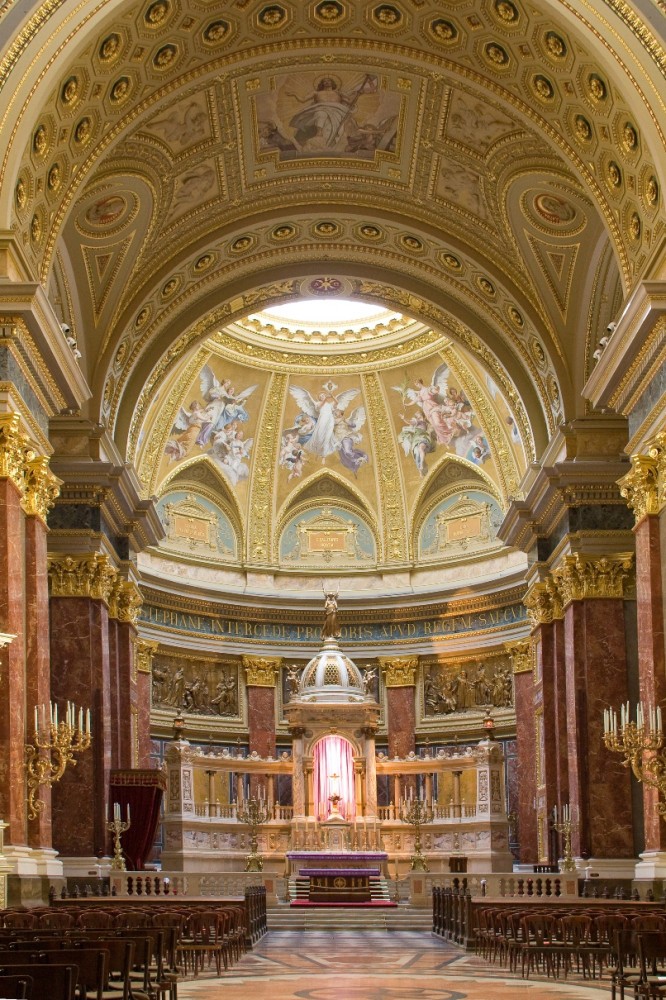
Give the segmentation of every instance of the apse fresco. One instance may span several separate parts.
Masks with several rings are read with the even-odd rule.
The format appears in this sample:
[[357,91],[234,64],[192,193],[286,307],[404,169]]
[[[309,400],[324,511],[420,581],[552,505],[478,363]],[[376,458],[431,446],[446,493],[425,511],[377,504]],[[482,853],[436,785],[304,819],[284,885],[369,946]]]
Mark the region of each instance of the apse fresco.
[[324,505],[296,514],[287,525],[281,536],[279,550],[280,562],[300,565],[337,566],[353,564],[373,563],[376,559],[375,541],[367,525],[354,513],[338,506]]
[[178,411],[164,450],[167,474],[175,466],[190,458],[206,455],[224,477],[232,489],[246,483],[249,476],[250,462],[256,431],[256,417],[262,394],[262,383],[266,376],[259,372],[248,372],[214,358],[202,369]]
[[433,462],[444,452],[453,452],[481,467],[491,460],[491,452],[472,405],[460,386],[447,363],[431,359],[418,368],[391,372],[387,381],[389,404],[395,413],[397,436],[405,464],[422,479],[426,476]]
[[256,128],[256,145],[259,153],[275,152],[281,162],[306,157],[340,157],[356,159],[373,159],[378,151],[395,152],[400,118],[401,96],[389,89],[386,79],[362,69],[356,70],[327,68],[325,72],[301,72],[279,75],[271,80],[271,89],[254,97]]
[[419,533],[419,557],[444,559],[486,548],[495,542],[498,529],[503,517],[500,506],[494,498],[481,491],[468,489],[443,500],[428,514]]

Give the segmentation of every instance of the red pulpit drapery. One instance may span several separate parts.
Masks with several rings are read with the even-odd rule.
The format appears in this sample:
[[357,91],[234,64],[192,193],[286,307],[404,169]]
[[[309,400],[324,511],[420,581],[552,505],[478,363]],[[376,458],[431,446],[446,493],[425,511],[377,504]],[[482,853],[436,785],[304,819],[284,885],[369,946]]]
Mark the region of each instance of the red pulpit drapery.
[[166,790],[166,776],[160,771],[152,769],[133,769],[129,770],[113,770],[110,775],[109,820],[113,820],[114,803],[119,803],[122,821],[126,820],[129,805],[131,825],[128,831],[121,835],[121,845],[125,858],[127,869],[133,871],[142,871],[152,849],[158,823],[163,794]]

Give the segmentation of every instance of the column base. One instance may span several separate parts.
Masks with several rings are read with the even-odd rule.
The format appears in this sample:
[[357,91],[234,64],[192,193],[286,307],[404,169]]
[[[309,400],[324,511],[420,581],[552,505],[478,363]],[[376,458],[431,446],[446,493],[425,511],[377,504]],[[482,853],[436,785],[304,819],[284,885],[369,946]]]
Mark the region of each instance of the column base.
[[111,857],[105,857],[101,858],[93,857],[60,857],[63,868],[63,875],[66,877],[87,877],[100,878],[109,876],[111,872]]
[[634,880],[643,880],[666,879],[666,851],[652,851],[639,854],[640,859],[635,866]]
[[62,877],[63,873],[62,863],[55,850],[43,848],[35,849],[24,846],[5,845],[4,850],[5,863],[2,867],[8,874],[23,876],[35,876]]

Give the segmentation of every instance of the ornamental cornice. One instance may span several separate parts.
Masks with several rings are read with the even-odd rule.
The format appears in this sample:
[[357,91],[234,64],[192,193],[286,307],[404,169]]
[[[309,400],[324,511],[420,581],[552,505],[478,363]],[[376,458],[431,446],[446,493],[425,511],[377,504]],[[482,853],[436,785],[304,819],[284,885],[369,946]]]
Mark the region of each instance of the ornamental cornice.
[[49,555],[48,564],[51,597],[85,597],[104,600],[108,605],[114,582],[118,572],[113,568],[107,555],[100,553],[89,553],[81,556],[73,556],[57,554]]
[[505,643],[504,648],[511,660],[514,674],[531,672],[533,668],[533,646],[530,639],[525,639],[514,642]]
[[246,686],[275,688],[282,659],[282,657],[259,657],[243,656],[242,659],[243,666],[246,672]]
[[385,682],[387,688],[416,686],[416,674],[418,667],[418,656],[412,657],[378,657],[379,662],[381,667],[384,672]]
[[576,600],[595,598],[623,598],[633,579],[634,559],[633,553],[621,553],[608,556],[594,556],[577,553],[565,557],[564,561],[553,572],[553,578],[561,594],[563,607]]
[[49,509],[53,507],[60,491],[61,481],[49,469],[49,459],[43,456],[34,456],[26,461],[24,467],[24,493],[22,506],[26,514],[39,517],[45,523]]
[[[561,593],[554,579],[549,576],[545,580],[539,581],[532,585],[523,599],[524,603],[533,626],[550,623],[563,617],[563,605]],[[518,672],[514,666],[514,672]]]

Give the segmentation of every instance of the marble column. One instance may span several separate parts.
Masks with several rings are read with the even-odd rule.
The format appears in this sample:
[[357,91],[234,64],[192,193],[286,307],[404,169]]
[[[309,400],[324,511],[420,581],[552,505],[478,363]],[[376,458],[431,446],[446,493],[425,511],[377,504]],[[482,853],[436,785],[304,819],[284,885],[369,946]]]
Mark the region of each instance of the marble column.
[[[661,507],[666,475],[666,435],[660,435],[646,454],[632,455],[632,470],[619,481],[622,493],[635,515],[637,633],[639,682],[640,698],[645,706],[666,706],[666,664],[664,630],[664,589],[661,552],[662,548]],[[657,811],[659,796],[657,789],[642,784],[644,815],[645,850],[636,869],[636,878],[666,878],[666,820]]]
[[520,847],[520,862],[533,865],[538,859],[538,838],[536,804],[537,784],[537,765],[534,696],[534,675],[530,645],[529,641],[520,643],[517,649],[513,645],[509,650],[512,656],[514,677],[514,699],[516,718],[516,734],[518,765],[518,794],[517,819]]
[[305,731],[302,727],[294,726],[292,730],[292,763],[293,767],[292,778],[293,819],[302,821],[305,817],[305,777],[303,767],[304,744],[303,739]]
[[[281,658],[243,656],[243,666],[246,672],[246,682],[248,713],[249,751],[258,753],[262,757],[275,757],[276,749],[276,724],[275,691],[280,675]],[[260,788],[266,793],[266,777],[259,775],[252,775],[250,781],[251,795],[257,795]]]
[[139,710],[138,701],[138,666],[135,649],[136,637],[136,623],[142,602],[141,595],[134,581],[124,580],[118,576],[114,581],[109,596],[109,628],[112,688],[112,717],[115,723],[112,733],[114,767],[122,769],[139,768],[141,758]]
[[564,611],[564,648],[566,668],[569,792],[572,818],[577,824],[572,837],[572,853],[600,859],[631,859],[634,855],[630,774],[615,754],[610,754],[603,745],[603,710],[610,705],[617,706],[628,699],[628,686],[623,593],[625,582],[633,571],[633,555],[617,554],[606,557],[579,554],[566,556],[552,574],[561,594]]
[[78,756],[76,768],[68,767],[53,793],[53,845],[64,857],[83,858],[106,854],[108,839],[106,825],[108,813],[109,775],[113,765],[114,750],[111,718],[108,598],[116,573],[105,554],[92,553],[84,556],[51,556],[49,563],[51,586],[50,614],[51,636],[51,686],[54,698],[60,703],[71,701],[86,710],[90,707],[92,719],[92,747]]
[[364,813],[365,820],[377,818],[377,785],[376,762],[375,731],[373,727],[367,727],[363,730],[364,740],[364,752],[366,760],[365,806]]
[[[415,736],[416,723],[415,690],[418,662],[418,657],[379,657],[379,662],[384,673],[387,704],[387,720],[389,756],[405,757],[416,749]],[[402,794],[409,793],[412,788],[416,794],[415,777],[407,777],[401,783]]]

